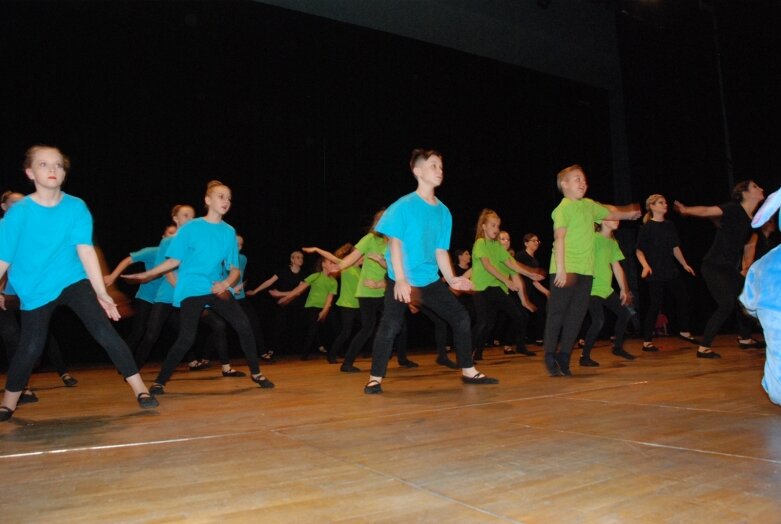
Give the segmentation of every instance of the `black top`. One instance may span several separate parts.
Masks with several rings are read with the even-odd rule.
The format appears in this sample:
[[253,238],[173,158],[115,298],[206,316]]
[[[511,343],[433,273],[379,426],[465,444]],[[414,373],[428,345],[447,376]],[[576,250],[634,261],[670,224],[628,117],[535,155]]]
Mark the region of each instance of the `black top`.
[[[534,281],[525,275],[521,275],[525,285],[527,295],[532,302],[536,304],[540,304],[540,300],[544,300],[544,296],[534,285]],[[535,269],[540,268],[540,264],[536,258],[528,254],[524,248],[516,252],[515,257],[516,261],[531,268]]]
[[466,269],[461,268],[458,264],[454,264],[454,273],[456,277],[460,277],[464,275],[471,267],[467,267]]
[[659,222],[650,220],[640,228],[636,248],[642,251],[653,272],[648,277],[648,281],[670,281],[679,276],[678,264],[674,258],[673,249],[679,246],[680,242],[677,230],[673,222],[666,220]]
[[[291,291],[297,287],[300,283],[304,281],[305,277],[304,271],[302,270],[295,274],[290,268],[290,266],[287,266],[274,274],[278,277],[278,279],[271,288],[280,291]],[[303,293],[291,301],[289,305],[302,306],[305,301],[306,293]]]
[[733,201],[719,206],[724,214],[717,223],[717,231],[712,246],[702,261],[715,265],[739,269],[741,263],[744,246],[748,241],[752,232],[750,217],[739,203]]
[[761,230],[755,230],[758,237],[755,252],[754,261],[758,260],[781,243],[781,235],[778,230],[773,232],[767,237],[763,234]]

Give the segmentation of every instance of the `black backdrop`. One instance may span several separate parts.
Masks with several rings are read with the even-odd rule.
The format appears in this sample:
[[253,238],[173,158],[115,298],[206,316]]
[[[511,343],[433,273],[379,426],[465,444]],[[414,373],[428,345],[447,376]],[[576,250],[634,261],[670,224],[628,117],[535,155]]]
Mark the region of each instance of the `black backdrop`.
[[[5,133],[0,153],[3,187],[29,190],[19,167],[24,149],[34,143],[53,143],[71,156],[74,166],[65,190],[86,200],[95,217],[95,239],[113,265],[132,250],[157,243],[173,203],[191,203],[199,210],[206,181],[217,178],[234,188],[234,207],[226,219],[245,237],[249,282],[254,285],[285,264],[290,250],[309,243],[331,248],[360,237],[374,212],[415,187],[406,162],[413,146],[435,147],[444,153],[446,177],[439,194],[454,215],[453,246],[471,246],[475,219],[484,206],[497,210],[517,243],[527,230],[541,234],[545,259],[550,247],[550,212],[560,198],[555,187],[555,172],[570,163],[582,163],[590,178],[590,197],[610,202],[613,190],[607,93],[595,88],[448,49],[251,2],[4,2],[0,38],[3,51],[1,95]],[[683,71],[678,87],[660,91],[643,83],[647,75],[667,86],[659,43],[668,35],[657,31],[637,36],[644,23],[619,18],[636,201],[651,191],[678,190],[668,197],[719,203],[727,194],[719,168],[718,105],[714,105],[713,62],[705,43],[681,54],[675,51],[680,35],[674,32],[668,49],[669,66]],[[697,105],[682,95],[693,81],[705,90]],[[680,112],[672,99],[687,107],[690,130],[673,120]],[[691,157],[708,171],[683,169],[678,159]],[[707,39],[707,29],[701,19],[697,38]],[[701,75],[686,67],[689,57]],[[696,126],[705,136],[690,133]]]

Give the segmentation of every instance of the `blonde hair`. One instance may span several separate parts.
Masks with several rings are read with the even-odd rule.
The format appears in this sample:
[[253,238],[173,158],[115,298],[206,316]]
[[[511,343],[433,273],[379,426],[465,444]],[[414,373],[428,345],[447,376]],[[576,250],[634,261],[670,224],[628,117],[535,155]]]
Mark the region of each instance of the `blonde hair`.
[[645,224],[654,217],[649,207],[654,204],[661,199],[666,199],[664,195],[658,194],[652,194],[646,199],[645,204],[646,212],[643,217],[642,222]]
[[579,164],[573,164],[573,165],[566,167],[560,171],[557,175],[557,187],[561,193],[562,190],[561,183],[566,179],[571,172],[577,171],[581,171],[585,176],[585,172]]
[[212,180],[207,183],[206,194],[207,196],[211,194],[215,188],[220,187],[225,187],[230,190],[230,188],[219,180]]
[[487,208],[482,210],[481,214],[479,216],[476,227],[476,233],[475,240],[480,240],[478,239],[484,238],[484,234],[482,226],[487,222],[490,217],[494,217],[498,220],[500,220],[499,215],[494,211]]

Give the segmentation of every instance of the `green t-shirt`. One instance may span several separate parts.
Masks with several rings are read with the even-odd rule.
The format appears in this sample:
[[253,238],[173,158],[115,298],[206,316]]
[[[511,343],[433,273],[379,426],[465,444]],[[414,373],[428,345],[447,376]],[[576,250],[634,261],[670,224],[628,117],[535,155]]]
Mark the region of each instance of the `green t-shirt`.
[[325,306],[326,300],[329,294],[336,294],[338,285],[335,278],[328,276],[321,272],[310,274],[304,281],[310,285],[310,289],[305,304],[305,308],[317,308],[321,309]]
[[[564,197],[552,213],[554,234],[556,229],[565,228],[565,268],[568,273],[575,273],[583,275],[593,275],[594,261],[594,244],[593,240],[594,224],[607,217],[610,211],[600,204],[590,199],[572,200]],[[556,247],[554,243],[549,272],[553,274],[557,273]]]
[[354,266],[346,269],[341,272],[340,283],[339,297],[336,303],[339,307],[356,309],[360,306],[355,295],[360,275],[360,271]]
[[374,254],[385,255],[387,244],[387,239],[369,232],[355,245],[355,249],[364,255],[364,261],[360,272],[360,276],[357,288],[355,293],[355,297],[370,298],[384,297],[385,292],[384,288],[373,288],[367,287],[362,283],[366,280],[371,280],[379,282],[384,281],[387,270],[374,260],[369,259],[367,255]]
[[615,239],[606,237],[599,233],[595,233],[593,241],[594,245],[594,275],[592,286],[591,295],[606,298],[613,292],[612,283],[613,274],[612,269],[612,264],[625,258],[618,245]]
[[502,245],[499,241],[480,238],[475,242],[472,252],[472,280],[475,286],[475,291],[483,291],[488,287],[499,287],[506,293],[508,293],[508,289],[505,283],[497,278],[486,270],[482,262],[482,258],[488,258],[491,264],[501,273],[507,277],[516,273],[505,265],[505,261],[510,258],[510,254]]

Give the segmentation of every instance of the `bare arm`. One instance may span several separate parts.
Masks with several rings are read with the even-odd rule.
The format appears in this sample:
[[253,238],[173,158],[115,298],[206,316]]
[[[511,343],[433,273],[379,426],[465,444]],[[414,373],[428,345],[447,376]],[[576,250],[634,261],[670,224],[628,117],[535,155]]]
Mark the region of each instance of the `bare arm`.
[[628,305],[632,303],[632,294],[629,290],[625,274],[621,265],[620,262],[616,261],[611,264],[613,272],[620,288],[620,297],[622,305]]
[[519,290],[516,283],[509,277],[504,275],[496,269],[490,261],[490,257],[481,257],[480,260],[487,272],[506,285],[510,289],[513,291],[517,291]]
[[252,296],[260,292],[274,284],[278,279],[278,275],[271,275],[273,276],[262,283],[256,288],[252,290],[246,292],[247,295]]
[[232,267],[228,275],[225,279],[213,283],[211,289],[212,293],[216,295],[220,295],[228,290],[232,284],[239,280],[240,276],[240,269],[236,267]]
[[682,252],[679,246],[676,246],[673,250],[673,254],[677,261],[680,263],[684,270],[694,276],[695,274],[694,270],[690,267],[686,261]]
[[322,249],[318,247],[303,247],[302,251],[309,254],[316,253],[326,259],[337,264],[341,263],[343,261],[338,258],[330,252]]
[[717,206],[687,206],[676,200],[674,203],[674,208],[677,213],[684,217],[692,216],[702,218],[717,218],[722,216],[723,212],[721,208]]
[[518,288],[517,293],[523,307],[531,312],[535,312],[537,308],[533,303],[529,300],[526,288],[525,283],[518,274],[513,274],[511,278]]
[[504,262],[507,266],[521,274],[535,281],[542,280],[544,277],[542,271],[525,265],[517,262],[514,258],[510,257]]
[[134,263],[132,259],[129,255],[121,261],[114,270],[113,272],[108,275],[104,276],[104,283],[107,288],[114,284],[119,275],[129,266]]
[[647,260],[643,251],[639,249],[636,249],[635,254],[642,267],[641,278],[645,278],[652,274],[652,267],[648,264]]
[[106,313],[108,317],[114,320],[119,320],[120,316],[116,305],[113,300],[108,294],[106,290],[98,258],[94,246],[79,243],[76,247],[79,258],[84,268],[91,285],[97,296],[99,303]]
[[158,276],[177,268],[180,264],[179,260],[173,258],[169,258],[152,269],[140,273],[123,275],[121,277],[131,280],[139,280],[148,281]]
[[635,203],[624,206],[606,205],[605,206],[610,212],[608,216],[604,219],[611,220],[636,220],[642,215],[639,204],[633,204]]
[[297,287],[292,290],[288,292],[280,292],[285,293],[283,297],[278,300],[278,304],[282,305],[286,305],[298,296],[302,294],[310,285],[306,282],[300,282]]
[[540,282],[536,281],[534,282],[533,283],[534,287],[544,295],[547,297],[551,296],[550,295],[550,291],[543,285]]
[[556,276],[554,279],[554,286],[559,287],[565,287],[567,278],[566,274],[565,253],[565,244],[566,228],[559,228],[554,231],[554,253],[556,264]]
[[744,245],[741,268],[741,273],[744,277],[746,275],[749,268],[753,263],[756,252],[757,234],[753,233],[750,238],[747,244]]
[[331,308],[333,300],[333,294],[329,293],[326,299],[325,305],[324,306],[318,315],[317,320],[318,322],[322,322],[327,316]]

